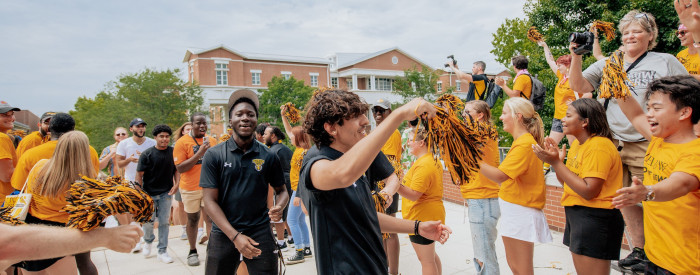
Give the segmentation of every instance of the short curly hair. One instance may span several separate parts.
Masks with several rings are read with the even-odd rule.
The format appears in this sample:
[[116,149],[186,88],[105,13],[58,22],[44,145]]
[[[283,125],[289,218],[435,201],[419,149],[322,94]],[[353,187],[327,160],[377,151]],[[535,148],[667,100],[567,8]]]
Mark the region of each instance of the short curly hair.
[[324,123],[343,125],[344,120],[355,118],[366,113],[369,108],[367,104],[363,103],[357,94],[343,90],[334,89],[316,93],[311,99],[305,107],[306,113],[303,125],[305,132],[309,134],[317,145],[324,146],[330,145],[334,140],[332,136],[324,130]]

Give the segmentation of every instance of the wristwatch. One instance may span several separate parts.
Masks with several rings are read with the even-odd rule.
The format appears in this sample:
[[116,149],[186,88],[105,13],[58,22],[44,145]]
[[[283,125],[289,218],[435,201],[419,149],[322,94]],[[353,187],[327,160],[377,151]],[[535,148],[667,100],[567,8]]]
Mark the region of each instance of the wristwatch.
[[653,186],[645,186],[647,190],[647,194],[645,200],[643,201],[653,201],[655,198],[655,193],[652,187]]

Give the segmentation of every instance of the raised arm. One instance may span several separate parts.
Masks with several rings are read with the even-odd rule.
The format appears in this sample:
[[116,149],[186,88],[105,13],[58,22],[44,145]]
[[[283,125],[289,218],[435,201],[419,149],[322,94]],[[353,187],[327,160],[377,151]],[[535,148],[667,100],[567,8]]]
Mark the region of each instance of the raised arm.
[[451,59],[447,64],[449,65],[452,70],[456,74],[457,78],[468,82],[473,82],[473,78],[472,75],[467,74],[462,71],[456,66],[455,66],[453,61]]
[[588,93],[592,92],[595,88],[583,77],[582,66],[582,56],[574,53],[573,49],[577,44],[571,42],[569,47],[572,59],[569,71],[569,83],[571,89],[580,93]]
[[594,41],[593,45],[592,54],[596,59],[596,60],[600,60],[605,58],[605,56],[603,55],[601,47],[599,41],[598,32],[596,28],[594,28],[590,31],[594,34]]
[[506,82],[503,78],[497,77],[496,76],[495,83],[495,84],[502,88],[503,91],[510,97],[519,97],[521,91],[513,90],[509,88],[506,84]]
[[558,70],[556,62],[550,50],[550,49],[544,40],[542,40],[538,42],[539,46],[543,47],[544,52],[547,63],[554,74],[556,75]]
[[[292,132],[292,127],[288,121],[285,115],[286,107],[287,106],[284,105],[280,106],[281,114],[280,112],[281,117],[284,127],[286,133],[292,143],[294,143],[295,138]],[[293,144],[294,146],[298,146],[297,144]]]
[[402,121],[415,119],[417,114],[425,114],[424,117],[429,119],[435,116],[436,110],[434,106],[430,103],[421,98],[417,98],[400,107],[393,112],[373,131],[354,145],[338,159],[334,160],[319,160],[312,165],[310,173],[311,180],[315,188],[322,190],[330,190],[348,187],[363,175],[372,162],[367,160],[366,156],[373,156],[377,155],[382,147]]

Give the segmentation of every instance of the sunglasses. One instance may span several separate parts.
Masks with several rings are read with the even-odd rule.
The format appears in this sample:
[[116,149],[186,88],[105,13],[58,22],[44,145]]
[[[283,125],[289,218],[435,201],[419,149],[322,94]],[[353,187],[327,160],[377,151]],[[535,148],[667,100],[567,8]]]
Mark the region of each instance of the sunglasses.
[[128,134],[124,133],[119,133],[115,134],[115,136],[125,136]]
[[384,114],[387,110],[388,109],[378,108],[374,108],[372,111],[377,114]]
[[640,13],[636,15],[635,14],[635,18],[642,18],[642,17],[646,19],[647,22],[650,22],[650,20],[646,13]]
[[677,32],[676,30],[676,35],[679,36],[685,36],[688,32],[689,31],[682,30],[678,30]]

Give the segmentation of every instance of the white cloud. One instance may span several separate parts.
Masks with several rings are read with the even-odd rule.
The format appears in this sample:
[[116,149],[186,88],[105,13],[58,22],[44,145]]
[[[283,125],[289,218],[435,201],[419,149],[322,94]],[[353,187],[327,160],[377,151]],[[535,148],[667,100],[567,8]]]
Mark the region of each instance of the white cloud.
[[221,44],[246,52],[322,57],[335,52],[373,52],[396,46],[435,67],[441,67],[447,55],[454,54],[462,65],[478,60],[486,61],[488,73],[505,68],[493,60],[491,36],[506,18],[522,17],[523,0],[463,1],[311,1],[291,0],[286,1],[124,1],[11,1],[0,6],[0,32],[5,37],[0,49],[4,54],[4,65],[0,67],[0,99],[39,115],[48,110],[69,111],[79,96],[92,97],[120,74],[137,72],[145,68],[183,68],[182,59],[187,47],[206,48]]

